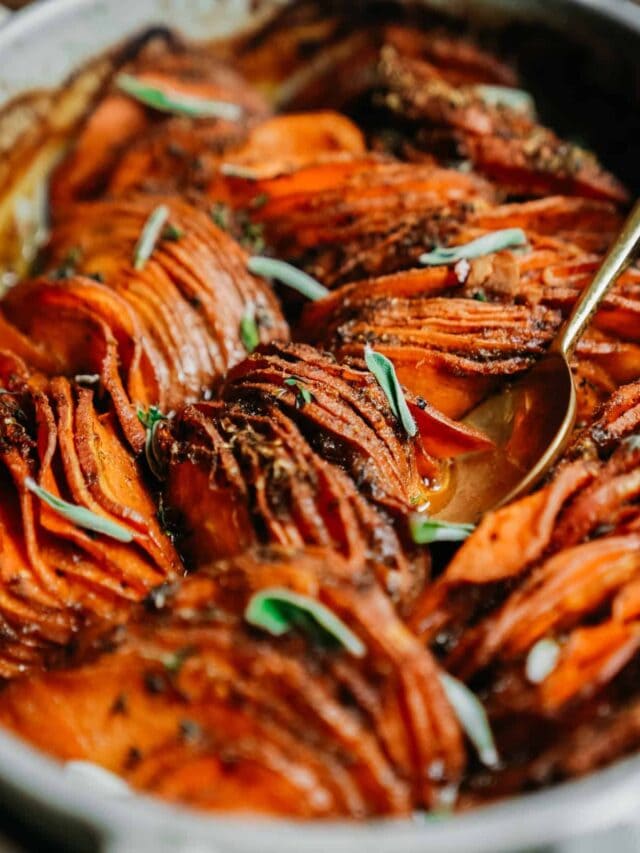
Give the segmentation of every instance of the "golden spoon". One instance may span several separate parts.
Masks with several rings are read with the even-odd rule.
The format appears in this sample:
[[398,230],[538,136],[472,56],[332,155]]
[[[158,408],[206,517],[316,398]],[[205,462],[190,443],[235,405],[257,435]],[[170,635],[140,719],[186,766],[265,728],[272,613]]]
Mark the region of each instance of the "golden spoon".
[[638,201],[589,286],[583,291],[567,321],[553,341],[547,353],[522,377],[486,399],[466,416],[465,422],[482,430],[496,443],[494,449],[461,457],[455,462],[452,498],[434,517],[451,522],[477,522],[482,513],[511,501],[529,491],[548,471],[566,447],[575,424],[576,414],[576,392],[569,361],[575,347],[601,301],[623,271],[631,262],[640,244],[640,201]]

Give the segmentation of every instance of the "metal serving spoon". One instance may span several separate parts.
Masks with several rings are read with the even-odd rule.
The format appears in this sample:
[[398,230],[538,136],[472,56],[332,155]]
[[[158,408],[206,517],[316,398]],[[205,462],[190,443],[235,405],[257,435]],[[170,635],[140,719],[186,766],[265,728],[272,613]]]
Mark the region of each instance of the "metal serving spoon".
[[640,244],[640,201],[638,201],[589,286],[583,291],[570,316],[553,341],[547,353],[521,378],[492,395],[469,413],[463,421],[484,431],[496,444],[493,450],[466,455],[456,460],[453,473],[452,499],[433,516],[449,522],[476,522],[484,512],[502,505],[526,493],[544,476],[566,447],[576,421],[576,390],[569,362],[575,347],[605,295],[631,261]]

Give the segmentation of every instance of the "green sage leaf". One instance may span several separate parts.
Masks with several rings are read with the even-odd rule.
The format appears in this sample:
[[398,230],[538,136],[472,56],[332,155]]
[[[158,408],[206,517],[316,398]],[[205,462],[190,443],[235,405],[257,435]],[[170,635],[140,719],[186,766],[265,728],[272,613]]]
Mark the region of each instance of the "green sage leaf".
[[531,117],[534,117],[536,113],[535,102],[531,94],[522,89],[498,85],[479,84],[474,86],[474,90],[484,102],[490,106],[502,106]]
[[230,102],[208,99],[182,93],[173,89],[155,86],[130,74],[122,73],[116,77],[115,82],[118,88],[123,92],[146,106],[161,112],[178,115],[183,115],[193,118],[218,118],[235,121],[242,117],[243,109],[238,105]]
[[534,684],[538,684],[544,681],[556,667],[561,653],[561,647],[556,641],[550,638],[543,638],[535,643],[531,648],[528,653],[525,665],[525,674],[528,681]]
[[342,647],[355,657],[363,657],[366,653],[366,648],[360,639],[346,624],[327,607],[315,599],[294,592],[285,588],[274,587],[261,590],[252,596],[245,611],[245,619],[251,624],[275,636],[281,636],[296,628],[301,630],[317,642],[323,645]]
[[461,260],[468,260],[506,249],[523,247],[527,245],[526,233],[520,228],[506,228],[483,235],[465,244],[449,247],[438,247],[427,253],[421,254],[418,260],[421,264],[429,266],[437,266],[454,264]]
[[423,513],[413,513],[409,520],[411,534],[414,542],[421,545],[430,544],[436,542],[455,542],[465,540],[475,529],[473,524],[452,523],[432,518]]
[[463,683],[447,673],[440,673],[440,680],[449,701],[459,721],[461,726],[476,749],[480,759],[486,766],[494,768],[499,764],[499,758],[486,712],[482,704],[473,692]]
[[240,337],[244,347],[248,353],[252,353],[260,343],[260,336],[258,326],[255,317],[255,310],[253,306],[249,306],[240,321]]
[[133,261],[135,270],[139,270],[143,269],[146,263],[150,258],[161,235],[170,213],[167,205],[158,205],[149,216],[144,225],[134,251]]
[[365,363],[370,371],[374,376],[386,396],[393,414],[403,427],[409,436],[414,437],[418,431],[417,425],[409,409],[403,392],[397,377],[393,363],[384,355],[375,351],[367,344],[364,353]]
[[249,259],[248,268],[251,273],[264,277],[276,279],[311,300],[315,301],[323,298],[329,294],[329,290],[311,276],[287,262],[263,256],[256,255]]
[[133,535],[128,529],[85,508],[68,502],[54,495],[36,483],[32,477],[25,477],[24,486],[57,513],[77,526],[109,537],[121,542],[127,543],[133,541]]

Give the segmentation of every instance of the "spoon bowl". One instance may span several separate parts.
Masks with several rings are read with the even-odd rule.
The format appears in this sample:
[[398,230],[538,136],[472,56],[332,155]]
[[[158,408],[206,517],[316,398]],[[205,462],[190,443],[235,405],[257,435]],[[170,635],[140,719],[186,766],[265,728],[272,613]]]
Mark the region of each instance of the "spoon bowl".
[[561,353],[550,352],[521,378],[485,400],[466,417],[464,422],[484,432],[494,443],[494,449],[465,455],[456,460],[451,501],[435,517],[451,522],[475,523],[486,510],[506,503],[527,492],[545,473],[565,447],[575,423],[576,413],[576,394],[570,367]]
[[640,202],[637,202],[594,278],[578,299],[569,318],[552,343],[548,352],[523,376],[490,396],[465,416],[464,422],[481,430],[495,443],[493,449],[459,457],[454,463],[451,499],[433,516],[443,521],[459,523],[476,523],[484,512],[498,507],[527,493],[545,476],[567,446],[575,426],[577,405],[575,385],[570,365],[571,356],[578,341],[605,295],[632,260],[640,242]]

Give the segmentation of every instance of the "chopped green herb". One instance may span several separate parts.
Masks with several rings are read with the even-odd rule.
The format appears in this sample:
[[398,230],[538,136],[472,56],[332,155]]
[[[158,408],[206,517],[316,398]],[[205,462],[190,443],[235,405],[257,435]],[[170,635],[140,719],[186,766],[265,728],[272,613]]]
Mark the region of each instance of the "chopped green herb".
[[170,241],[174,242],[180,240],[184,233],[180,228],[175,225],[171,223],[167,223],[162,232],[161,236],[163,240]]
[[260,336],[258,326],[256,320],[255,310],[254,306],[249,306],[240,321],[240,338],[247,352],[252,353],[260,343]]
[[297,391],[295,405],[297,409],[302,409],[307,404],[313,402],[314,396],[304,384],[300,377],[292,376],[284,379],[284,384],[288,386],[297,388]]
[[161,235],[170,212],[166,205],[160,205],[152,211],[145,223],[134,251],[134,267],[137,271],[143,269],[146,263],[150,258]]
[[287,262],[263,256],[254,256],[249,259],[248,268],[253,274],[276,279],[313,301],[321,299],[329,294],[329,290],[312,277]]
[[459,721],[461,726],[476,749],[482,763],[489,767],[494,768],[499,764],[499,758],[485,709],[473,692],[465,684],[446,673],[440,673],[440,680],[449,701]]
[[54,495],[39,485],[30,477],[25,477],[24,486],[57,513],[77,526],[109,537],[121,542],[127,543],[133,541],[133,535],[128,529],[85,508],[68,502]]
[[538,684],[544,681],[547,677],[556,667],[560,656],[561,650],[560,645],[554,640],[550,638],[543,638],[534,644],[529,651],[525,665],[525,674],[527,678],[531,683]]
[[253,595],[245,611],[245,619],[251,624],[275,636],[281,636],[295,628],[300,629],[321,645],[343,648],[355,657],[363,657],[366,653],[366,648],[360,639],[329,609],[318,601],[307,596],[295,593],[285,588],[272,587],[264,589]]
[[147,106],[158,111],[172,114],[183,115],[193,118],[220,118],[232,121],[238,120],[243,114],[242,108],[238,105],[231,102],[207,99],[185,94],[169,88],[160,88],[129,74],[121,73],[116,78],[115,82],[118,88],[126,94]]
[[482,302],[488,302],[486,294],[482,291],[477,291],[473,293],[472,298],[477,301]]
[[167,420],[167,416],[162,413],[158,407],[151,405],[148,410],[138,409],[137,414],[139,420],[145,428],[146,433],[145,438],[145,455],[147,462],[149,468],[156,478],[160,480],[164,478],[164,464],[160,455],[157,451],[156,440],[156,433],[158,425],[162,421]]
[[450,542],[463,541],[474,531],[474,524],[451,523],[432,518],[422,513],[413,513],[410,519],[410,529],[414,543],[422,545],[437,542]]
[[502,106],[524,114],[530,116],[535,116],[536,111],[534,99],[529,93],[521,89],[497,85],[491,85],[479,84],[474,86],[474,90],[484,102],[490,106]]
[[221,202],[216,202],[210,209],[210,216],[214,223],[222,230],[229,230],[231,219],[231,212],[228,206]]
[[265,249],[264,226],[262,223],[255,223],[245,216],[239,216],[237,221],[241,229],[240,242],[249,252],[259,254]]
[[367,344],[364,351],[364,356],[367,367],[374,376],[386,396],[394,416],[402,425],[408,435],[412,437],[416,435],[418,431],[417,425],[409,409],[403,392],[397,377],[393,363],[384,355],[375,351]]
[[465,244],[449,247],[438,247],[427,253],[422,254],[419,258],[419,262],[424,265],[430,266],[451,265],[463,259],[467,260],[479,257],[505,249],[523,247],[527,245],[526,233],[520,228],[508,228],[492,232],[477,238]]

